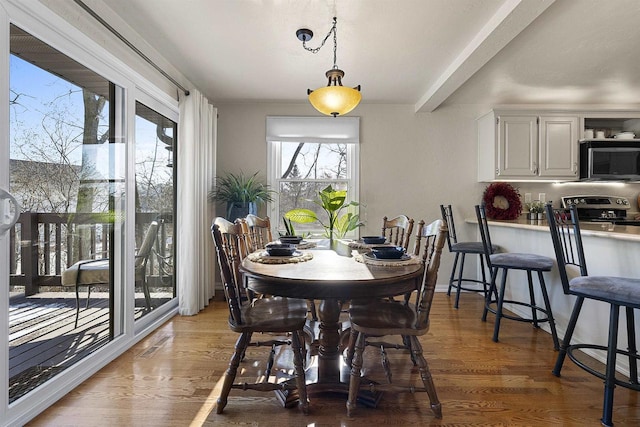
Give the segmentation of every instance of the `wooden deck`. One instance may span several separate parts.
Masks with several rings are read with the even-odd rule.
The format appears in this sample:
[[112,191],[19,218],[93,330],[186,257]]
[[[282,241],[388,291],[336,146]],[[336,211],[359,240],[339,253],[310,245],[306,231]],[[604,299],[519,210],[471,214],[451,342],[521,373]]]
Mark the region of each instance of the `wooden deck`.
[[[81,292],[80,301],[81,306],[77,328],[74,327],[76,311],[76,301],[74,292],[46,292],[27,297],[21,294],[10,297],[9,329],[9,401],[12,402],[109,342],[111,337],[109,319],[109,301],[108,294],[103,292],[92,292],[89,307],[86,307],[86,292]],[[144,314],[144,300],[142,294],[136,300],[136,320]]]

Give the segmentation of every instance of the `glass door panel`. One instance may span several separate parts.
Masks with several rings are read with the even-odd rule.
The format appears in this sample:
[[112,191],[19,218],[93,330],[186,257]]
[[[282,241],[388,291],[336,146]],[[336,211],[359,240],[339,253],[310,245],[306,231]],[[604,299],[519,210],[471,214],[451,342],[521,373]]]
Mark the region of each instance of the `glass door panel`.
[[3,265],[8,262],[9,285],[9,337],[9,403],[15,401],[106,344],[121,332],[114,329],[114,289],[117,282],[113,265],[122,265],[122,239],[114,238],[122,229],[124,186],[124,145],[115,133],[114,118],[116,85],[12,24],[10,30],[10,129],[9,190],[23,208],[18,221],[10,231],[9,259],[0,260]]
[[136,102],[135,135],[135,200],[136,212],[135,216],[136,230],[136,271],[135,314],[137,319],[166,303],[176,296],[176,289],[174,277],[174,241],[175,205],[175,163],[177,124],[140,102]]

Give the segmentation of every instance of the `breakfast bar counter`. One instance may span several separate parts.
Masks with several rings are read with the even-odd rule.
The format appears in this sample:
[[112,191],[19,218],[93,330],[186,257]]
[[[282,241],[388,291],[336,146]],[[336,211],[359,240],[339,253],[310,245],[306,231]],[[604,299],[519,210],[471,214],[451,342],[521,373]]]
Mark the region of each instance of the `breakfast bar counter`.
[[[599,223],[581,222],[580,225],[588,271],[590,276],[612,276],[640,278],[640,227],[616,225],[608,223]],[[523,218],[511,221],[489,220],[492,243],[499,246],[502,252],[533,253],[550,257],[555,260],[555,253],[546,219],[534,221]],[[604,303],[587,300],[584,304],[581,317],[573,337],[573,343],[594,343],[606,345],[608,336],[609,306]],[[564,294],[557,268],[555,266],[551,273],[545,276],[557,329],[559,336],[564,336],[575,298]],[[508,280],[512,283],[507,289],[513,292],[510,299],[526,300],[528,296],[525,273],[513,271]],[[622,326],[619,336],[619,346],[624,349],[627,344],[626,331]],[[628,358],[618,358],[618,369],[623,372],[628,372]],[[465,220],[467,227],[478,229],[477,220],[474,218]],[[519,315],[526,316],[522,308],[513,305],[510,310]],[[589,353],[604,363],[603,353]],[[640,319],[636,318],[636,330],[640,330]],[[548,324],[541,327],[548,331]],[[516,286],[520,282],[524,286]]]

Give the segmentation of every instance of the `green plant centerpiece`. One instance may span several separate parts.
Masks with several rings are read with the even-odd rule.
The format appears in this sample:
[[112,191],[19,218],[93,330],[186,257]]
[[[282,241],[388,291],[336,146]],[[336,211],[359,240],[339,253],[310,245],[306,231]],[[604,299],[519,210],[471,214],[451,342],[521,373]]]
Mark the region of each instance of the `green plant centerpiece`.
[[[347,232],[351,231],[362,225],[358,214],[351,212],[342,213],[343,210],[349,207],[354,207],[359,205],[356,201],[346,202],[347,190],[336,190],[330,185],[318,192],[318,198],[314,200],[308,200],[321,207],[327,214],[327,219],[323,220],[319,218],[315,212],[309,209],[293,209],[285,213],[284,219],[289,221],[289,225],[294,222],[303,224],[317,222],[321,224],[325,230],[325,236],[332,240],[334,237],[343,238]],[[285,226],[287,225],[287,221],[285,221]]]
[[257,209],[259,204],[273,201],[272,195],[274,192],[264,182],[259,179],[258,172],[248,176],[241,172],[237,174],[229,173],[219,177],[216,177],[213,189],[209,193],[209,197],[210,201],[227,203],[226,218],[232,222],[237,218],[244,217],[249,213],[257,215]]

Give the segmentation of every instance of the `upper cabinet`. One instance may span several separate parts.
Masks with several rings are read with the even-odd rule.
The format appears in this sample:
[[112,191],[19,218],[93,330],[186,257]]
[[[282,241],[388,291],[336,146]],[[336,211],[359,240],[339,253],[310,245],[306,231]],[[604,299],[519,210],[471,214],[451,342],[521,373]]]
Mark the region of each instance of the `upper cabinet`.
[[513,181],[548,180],[561,180],[565,181],[578,179],[578,160],[579,116],[565,115],[550,113],[526,113],[495,110],[478,119],[478,181],[506,180]]

